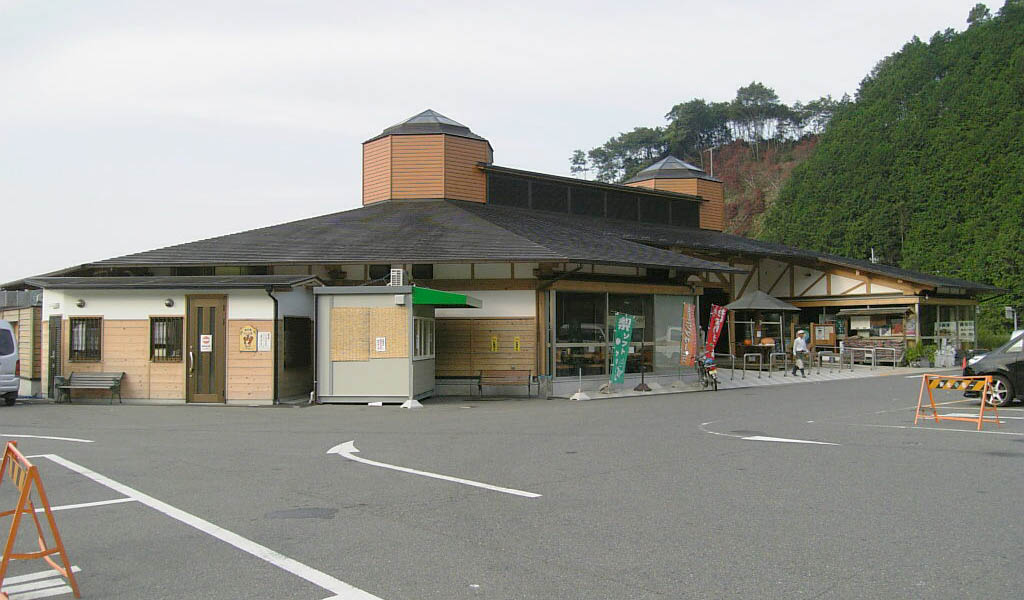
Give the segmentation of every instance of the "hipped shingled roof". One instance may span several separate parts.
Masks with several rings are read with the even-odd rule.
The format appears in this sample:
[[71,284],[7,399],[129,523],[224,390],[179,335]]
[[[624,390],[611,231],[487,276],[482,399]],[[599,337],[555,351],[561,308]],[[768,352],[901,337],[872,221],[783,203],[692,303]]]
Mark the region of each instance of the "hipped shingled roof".
[[166,266],[262,264],[426,263],[437,262],[574,262],[678,269],[691,272],[735,270],[726,266],[624,239],[614,228],[581,228],[551,219],[549,214],[535,211],[518,211],[478,203],[447,200],[416,200],[383,202],[352,210],[100,261],[88,266]]
[[772,258],[812,265],[834,265],[934,287],[962,288],[974,292],[1003,291],[990,285],[924,273],[697,228],[628,221],[451,200],[412,200],[383,202],[356,209],[100,261],[82,267],[303,264],[475,262],[572,262],[679,269],[688,272],[736,270],[722,264],[681,254],[673,250],[698,252],[710,255]]

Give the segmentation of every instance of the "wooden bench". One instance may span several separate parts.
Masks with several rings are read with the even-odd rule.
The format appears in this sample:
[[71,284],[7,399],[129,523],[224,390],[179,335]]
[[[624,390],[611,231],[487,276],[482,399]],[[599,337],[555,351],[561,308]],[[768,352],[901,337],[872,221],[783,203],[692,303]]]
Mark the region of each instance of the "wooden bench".
[[57,399],[59,403],[62,393],[70,404],[71,400],[71,389],[105,389],[110,391],[111,395],[110,400],[111,405],[115,392],[121,404],[121,393],[120,388],[125,372],[74,372],[68,377],[55,376],[55,387],[58,391]]
[[483,385],[526,385],[528,390],[528,396],[532,396],[532,389],[531,385],[532,375],[532,371],[526,370],[481,370],[478,380],[478,388],[481,394]]

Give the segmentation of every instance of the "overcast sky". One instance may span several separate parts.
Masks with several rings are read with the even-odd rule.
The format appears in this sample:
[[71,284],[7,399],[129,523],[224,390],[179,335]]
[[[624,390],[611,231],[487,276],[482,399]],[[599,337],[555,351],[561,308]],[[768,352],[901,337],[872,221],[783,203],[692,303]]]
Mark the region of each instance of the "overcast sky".
[[0,256],[0,283],[100,259],[357,207],[360,203],[361,141],[429,107],[466,125],[492,142],[496,164],[566,175],[572,149],[588,149],[638,125],[660,126],[671,105],[697,97],[729,101],[737,88],[757,79],[776,90],[784,102],[851,93],[876,62],[916,35],[924,39],[944,28],[962,29],[974,0],[872,0],[608,2],[480,2],[212,1],[191,2],[0,0],[0,193],[4,242]]

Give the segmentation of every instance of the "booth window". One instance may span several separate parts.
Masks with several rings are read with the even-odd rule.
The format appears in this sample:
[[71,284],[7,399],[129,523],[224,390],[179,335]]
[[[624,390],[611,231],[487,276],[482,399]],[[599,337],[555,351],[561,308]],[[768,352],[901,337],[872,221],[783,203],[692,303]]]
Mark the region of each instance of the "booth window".
[[69,361],[82,362],[97,362],[101,360],[102,335],[102,318],[96,317],[79,317],[70,319]]
[[183,317],[151,317],[150,322],[150,357],[153,362],[179,362],[182,358],[182,345]]
[[420,317],[414,317],[414,359],[430,359],[435,357],[435,319]]
[[308,368],[312,363],[311,349],[312,337],[312,328],[310,319],[302,317],[286,317],[284,319],[284,368]]

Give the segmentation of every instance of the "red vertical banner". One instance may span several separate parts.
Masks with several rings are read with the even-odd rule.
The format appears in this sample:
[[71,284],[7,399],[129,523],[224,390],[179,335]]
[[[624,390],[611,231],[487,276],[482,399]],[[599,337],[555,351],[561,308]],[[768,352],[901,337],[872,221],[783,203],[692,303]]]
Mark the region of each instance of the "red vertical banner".
[[680,365],[691,367],[695,365],[698,341],[695,305],[690,303],[683,303],[682,328],[680,358]]
[[727,313],[727,309],[723,306],[713,304],[711,308],[710,319],[705,350],[706,355],[712,355],[718,341],[726,319]]

